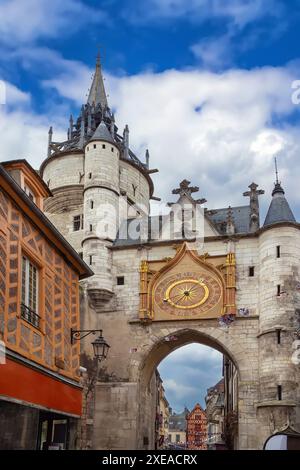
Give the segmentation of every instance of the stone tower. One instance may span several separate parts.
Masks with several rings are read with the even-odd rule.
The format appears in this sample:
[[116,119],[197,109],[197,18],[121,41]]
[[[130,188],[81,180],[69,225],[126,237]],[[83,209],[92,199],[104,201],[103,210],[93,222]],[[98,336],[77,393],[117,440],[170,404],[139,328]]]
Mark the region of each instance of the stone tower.
[[63,142],[54,142],[52,127],[49,131],[48,157],[43,163],[40,170],[41,175],[53,192],[53,198],[46,200],[45,211],[58,228],[92,268],[95,274],[86,285],[89,300],[96,309],[108,302],[113,295],[111,246],[116,237],[119,222],[128,217],[128,208],[131,208],[131,215],[147,215],[149,211],[149,201],[153,194],[153,184],[150,175],[154,170],[149,170],[149,153],[146,151],[146,162],[142,163],[129,147],[129,130],[126,124],[123,135],[119,135],[114,116],[108,105],[100,60],[98,55],[94,76],[86,104],[82,106],[80,114],[76,121],[70,116],[67,140]]
[[259,239],[259,252],[260,280],[259,284],[260,300],[259,335],[258,335],[260,390],[258,414],[262,423],[271,423],[272,429],[268,429],[269,432],[279,431],[282,427],[287,426],[296,422],[295,410],[298,399],[297,395],[298,367],[291,362],[293,337],[297,320],[296,315],[300,305],[300,298],[297,292],[297,287],[299,276],[300,242],[300,233],[293,214],[285,197],[285,193],[277,178],[272,195],[272,199]]

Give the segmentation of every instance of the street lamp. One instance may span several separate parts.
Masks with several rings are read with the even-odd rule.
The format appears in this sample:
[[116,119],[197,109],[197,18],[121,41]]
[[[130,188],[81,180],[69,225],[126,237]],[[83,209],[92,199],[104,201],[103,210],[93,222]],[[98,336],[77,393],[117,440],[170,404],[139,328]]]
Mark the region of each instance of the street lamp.
[[94,352],[94,357],[100,362],[106,358],[110,347],[103,337],[101,329],[100,332],[99,337],[95,339],[92,343],[93,348]]
[[92,343],[94,354],[94,356],[97,360],[97,362],[101,362],[102,360],[106,359],[110,346],[109,345],[104,338],[102,334],[102,330],[75,330],[71,329],[71,344],[74,344],[74,341],[80,341],[87,336],[91,334],[94,334],[99,333],[99,337],[93,342]]

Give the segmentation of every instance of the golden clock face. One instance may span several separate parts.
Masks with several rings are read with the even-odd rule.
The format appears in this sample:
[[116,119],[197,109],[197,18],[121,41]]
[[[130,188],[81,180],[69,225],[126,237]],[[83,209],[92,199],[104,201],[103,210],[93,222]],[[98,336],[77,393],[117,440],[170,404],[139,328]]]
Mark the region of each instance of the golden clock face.
[[164,302],[168,302],[169,304],[175,308],[186,309],[192,309],[197,307],[205,303],[209,296],[209,289],[205,283],[202,279],[189,279],[187,278],[173,283],[167,288],[165,297]]
[[159,311],[163,314],[178,316],[181,318],[200,316],[216,306],[220,300],[222,295],[222,286],[214,276],[208,272],[200,273],[188,271],[170,274],[162,279],[156,286],[153,293],[154,307],[157,313]]

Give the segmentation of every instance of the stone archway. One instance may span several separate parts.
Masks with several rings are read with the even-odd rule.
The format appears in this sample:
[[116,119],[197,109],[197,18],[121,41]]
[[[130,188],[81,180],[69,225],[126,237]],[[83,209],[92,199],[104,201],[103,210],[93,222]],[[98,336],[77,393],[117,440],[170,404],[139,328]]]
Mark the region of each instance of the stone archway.
[[[190,322],[185,326],[181,322],[163,323],[153,323],[147,327],[147,334],[141,347],[141,354],[132,361],[129,368],[131,372],[130,381],[137,383],[137,448],[153,448],[153,414],[151,410],[153,406],[151,391],[151,378],[156,368],[163,359],[175,350],[187,344],[198,343],[212,347],[228,357],[235,365],[238,371],[239,381],[238,393],[239,397],[239,449],[255,449],[259,447],[257,442],[255,397],[257,397],[258,378],[257,362],[247,354],[247,344],[241,343],[241,332],[246,328],[251,329],[249,320],[240,320],[227,330],[221,329],[215,321],[197,322]],[[166,341],[167,336],[175,336],[177,341]],[[258,353],[252,349],[252,354]],[[248,333],[247,343],[250,335]]]

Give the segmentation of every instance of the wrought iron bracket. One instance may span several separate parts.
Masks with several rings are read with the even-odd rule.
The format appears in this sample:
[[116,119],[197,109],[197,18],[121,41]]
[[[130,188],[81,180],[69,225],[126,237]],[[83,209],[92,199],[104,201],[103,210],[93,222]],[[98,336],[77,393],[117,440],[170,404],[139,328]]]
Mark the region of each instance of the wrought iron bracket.
[[98,333],[102,334],[102,330],[94,329],[96,330],[77,330],[71,329],[71,344],[74,344],[74,341],[80,341],[84,338],[90,335],[90,334],[94,334]]

